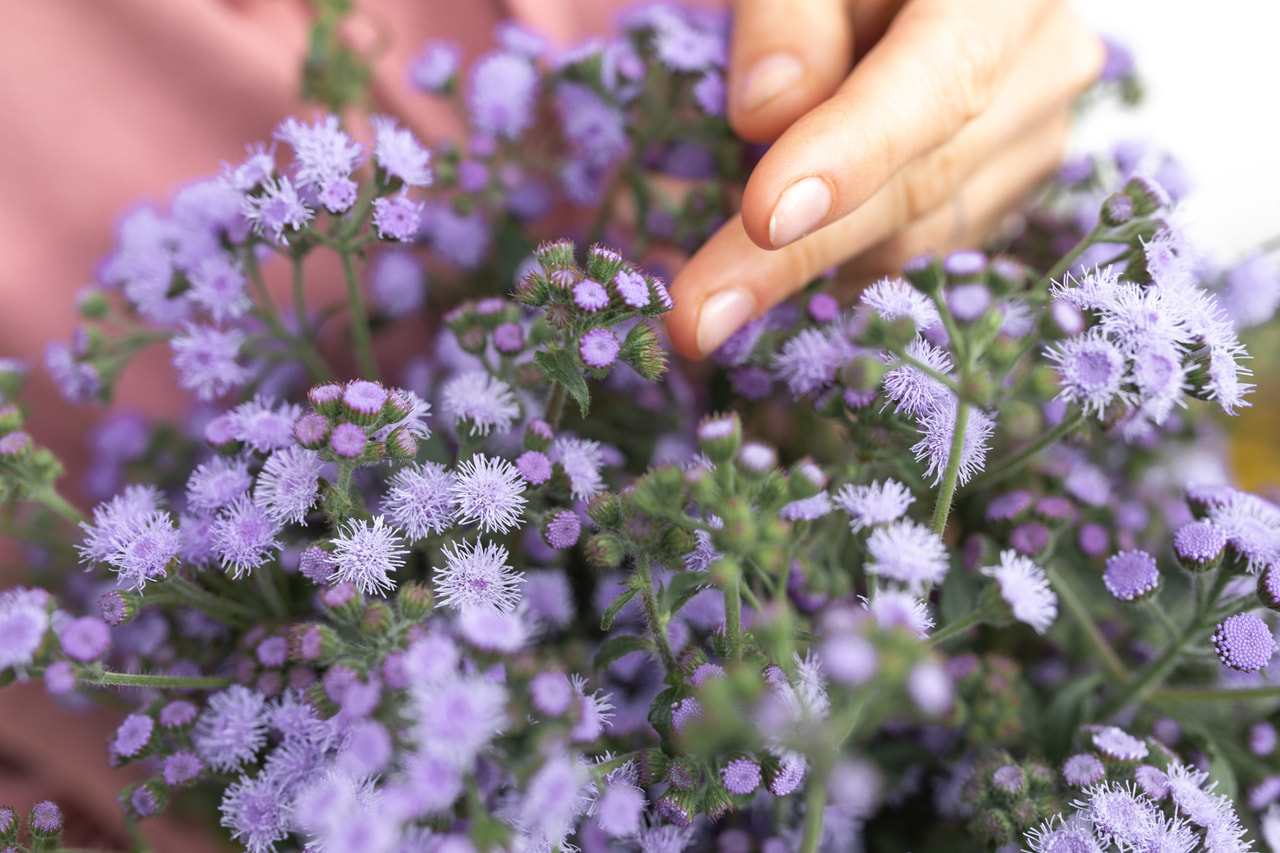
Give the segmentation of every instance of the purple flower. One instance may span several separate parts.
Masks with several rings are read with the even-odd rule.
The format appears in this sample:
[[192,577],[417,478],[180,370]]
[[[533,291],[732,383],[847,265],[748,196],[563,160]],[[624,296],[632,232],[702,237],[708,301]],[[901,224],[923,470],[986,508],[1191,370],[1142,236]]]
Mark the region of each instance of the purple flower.
[[607,785],[595,806],[595,820],[605,834],[612,838],[619,838],[636,834],[641,828],[641,818],[646,802],[643,792],[634,786],[625,784]]
[[868,485],[847,484],[834,497],[835,504],[850,516],[850,528],[855,533],[865,528],[894,522],[903,516],[915,499],[907,487],[891,478],[882,482],[874,481]]
[[127,758],[136,756],[150,742],[154,728],[154,720],[147,714],[130,714],[119,726],[111,746],[111,750],[114,755]]
[[516,467],[504,459],[477,454],[459,465],[454,477],[450,497],[456,509],[458,522],[463,524],[476,523],[483,532],[507,532],[519,525],[526,502],[523,495],[525,484]]
[[480,541],[473,544],[468,542],[450,543],[442,548],[445,559],[445,568],[433,567],[433,584],[439,603],[463,611],[474,608],[482,608],[506,612],[513,610],[519,598],[519,585],[523,577],[508,564],[508,550],[501,545]]
[[425,302],[426,292],[426,279],[423,267],[411,252],[397,248],[390,248],[379,253],[371,263],[369,273],[369,290],[372,303],[383,314],[395,318],[406,316],[419,311]]
[[185,784],[197,778],[204,770],[203,764],[196,754],[186,751],[178,751],[165,757],[162,767],[162,775],[166,784],[172,787],[177,787]]
[[992,783],[994,787],[1008,794],[1015,794],[1022,790],[1025,785],[1025,778],[1021,768],[1015,765],[1003,765],[992,774]]
[[934,625],[934,621],[930,613],[926,602],[903,590],[885,589],[878,589],[869,602],[864,599],[864,606],[876,624],[887,631],[896,628],[904,628],[922,640],[927,638]]
[[158,717],[160,724],[167,728],[181,728],[187,726],[197,718],[197,708],[193,703],[185,700],[176,700],[163,706],[160,710]]
[[632,269],[625,267],[617,272],[612,281],[614,289],[624,304],[631,308],[640,309],[647,307],[651,301],[651,295],[648,284],[643,275]]
[[681,72],[697,72],[724,66],[727,62],[727,41],[724,33],[702,28],[678,13],[663,14],[654,24],[653,46],[658,59],[671,70]]
[[949,566],[947,550],[941,539],[928,528],[910,520],[902,520],[888,526],[875,528],[867,539],[866,549],[871,561],[865,564],[865,570],[874,575],[905,583],[913,592],[929,585],[940,583],[947,573]]
[[1161,816],[1148,798],[1116,783],[1104,783],[1087,790],[1088,801],[1081,803],[1081,814],[1105,845],[1116,844],[1123,849],[1147,849],[1154,846],[1157,839],[1161,834]]
[[427,463],[420,467],[409,467],[399,470],[391,481],[382,508],[394,524],[404,530],[411,539],[421,539],[433,534],[441,534],[456,523],[453,495],[454,475],[436,463]]
[[245,291],[247,281],[239,266],[225,254],[217,253],[204,257],[188,274],[191,287],[190,294],[191,299],[205,309],[217,323],[240,317],[252,307],[252,301]]
[[557,513],[548,521],[543,530],[543,534],[546,541],[553,549],[561,550],[571,548],[578,543],[581,530],[581,520],[577,513],[570,508]]
[[92,401],[102,389],[101,376],[94,365],[79,362],[76,356],[67,345],[59,342],[50,342],[44,352],[44,363],[64,399],[72,403]]
[[719,117],[725,114],[727,103],[727,92],[723,76],[718,71],[708,71],[702,75],[694,85],[692,91],[694,99],[700,109],[708,116]]
[[314,211],[305,205],[289,178],[282,176],[277,179],[267,179],[263,181],[260,195],[245,195],[241,211],[244,217],[253,224],[255,232],[280,244],[287,245],[285,230],[301,230],[309,224],[314,216]]
[[286,118],[276,129],[273,136],[294,148],[294,178],[301,186],[308,186],[321,193],[332,183],[349,178],[362,161],[364,148],[341,129],[339,117],[330,114],[322,117],[318,116],[312,124],[307,124],[294,117]]
[[1062,772],[1064,781],[1070,786],[1083,788],[1101,782],[1105,775],[1105,768],[1101,761],[1091,753],[1080,753],[1070,757],[1063,763]]
[[1160,578],[1155,559],[1142,550],[1119,552],[1108,559],[1103,576],[1104,583],[1113,596],[1122,601],[1134,601],[1143,597],[1155,590]]
[[0,593],[0,671],[29,665],[42,644],[49,624],[48,605],[48,594],[41,590],[34,590],[17,587]]
[[537,71],[527,58],[510,52],[493,52],[482,57],[472,66],[470,85],[467,99],[469,118],[474,129],[499,136],[513,141],[518,140],[533,121],[533,106],[539,83]]
[[80,525],[85,534],[83,543],[77,547],[83,560],[94,562],[105,562],[116,551],[115,540],[129,531],[159,509],[162,499],[154,486],[132,485],[107,502],[94,508],[92,524],[82,521]]
[[1081,336],[1068,339],[1048,351],[1048,357],[1056,363],[1060,389],[1059,396],[1070,403],[1081,406],[1085,412],[1099,416],[1114,401],[1129,402],[1122,389],[1128,377],[1128,361],[1124,353],[1096,327]]
[[760,786],[762,779],[759,764],[746,757],[732,760],[720,770],[721,779],[725,787],[732,795],[748,795],[754,791]]
[[59,641],[68,657],[86,664],[99,659],[106,653],[110,640],[110,632],[107,626],[102,620],[91,617],[83,617],[69,621],[63,625],[59,633]]
[[351,583],[366,595],[382,595],[396,586],[388,575],[404,567],[406,550],[395,530],[385,525],[384,516],[378,515],[371,522],[359,519],[350,519],[332,540],[335,568],[328,581],[335,583]]
[[900,318],[910,319],[918,330],[928,329],[941,321],[936,308],[929,300],[927,296],[902,279],[885,278],[868,287],[861,295],[861,304],[867,306],[885,321],[891,322]]
[[620,344],[616,337],[610,330],[603,328],[597,328],[589,331],[582,337],[579,347],[579,353],[583,361],[589,366],[596,369],[605,369],[613,365],[617,358],[620,348]]
[[1145,794],[1155,800],[1161,800],[1169,795],[1169,785],[1168,778],[1164,772],[1153,766],[1145,764],[1136,768],[1134,772],[1135,781]]
[[832,511],[831,502],[826,490],[810,497],[790,502],[781,508],[779,515],[782,519],[793,522],[802,521],[814,521],[826,515]]
[[494,346],[497,351],[505,355],[517,354],[524,348],[525,340],[523,329],[517,323],[502,323],[494,329],[492,336]]
[[1044,634],[1057,617],[1057,597],[1050,587],[1044,570],[1028,558],[1010,550],[1002,551],[1000,565],[981,569],[984,575],[994,578],[999,586],[1001,596],[1017,620],[1029,625],[1040,634]]
[[202,760],[216,771],[226,772],[236,770],[255,759],[258,753],[266,743],[266,725],[265,721],[266,701],[261,694],[239,685],[233,685],[225,690],[211,695],[192,732],[192,742]]
[[791,393],[795,398],[820,392],[835,381],[837,371],[847,363],[856,353],[852,345],[835,330],[827,332],[816,329],[805,329],[787,341],[774,357],[772,366],[776,376],[786,382]]
[[181,551],[181,542],[179,534],[167,512],[159,511],[147,515],[125,529],[121,529],[111,541],[112,551],[105,560],[118,574],[121,582],[135,589],[142,589],[148,581],[160,579],[166,576],[170,565]]
[[430,167],[430,152],[423,147],[409,130],[398,127],[394,118],[375,114],[369,121],[375,132],[373,155],[376,162],[389,177],[398,179],[408,186],[425,187],[432,185],[433,177]]
[[[934,486],[940,482],[949,464],[956,417],[956,401],[949,396],[920,419],[920,429],[924,437],[911,448],[918,461],[928,460],[925,476],[934,475]],[[984,468],[989,447],[988,442],[994,430],[995,423],[992,417],[980,409],[971,408],[964,432],[958,470],[957,485],[962,486]]]
[[277,538],[281,527],[265,509],[254,504],[245,496],[238,499],[217,518],[209,533],[223,569],[237,579],[265,563],[280,546]]
[[563,437],[554,440],[549,451],[550,461],[560,464],[570,482],[572,497],[576,500],[589,500],[602,490],[604,486],[601,471],[603,461],[602,446],[597,442],[586,439]]
[[930,716],[940,716],[949,710],[954,699],[954,689],[952,681],[945,668],[935,661],[927,659],[913,666],[906,680],[907,692],[918,709],[923,713]]
[[433,40],[427,42],[411,63],[409,74],[411,83],[422,90],[433,93],[442,93],[453,82],[462,59],[462,48],[454,42],[439,40]]
[[1026,491],[1016,490],[994,498],[987,506],[985,515],[988,521],[1012,521],[1031,506],[1031,497]]
[[229,829],[232,837],[250,853],[268,853],[275,850],[276,843],[287,838],[293,827],[287,800],[270,777],[264,773],[252,778],[244,775],[226,787],[220,806],[221,825]]
[[343,423],[335,427],[329,437],[330,447],[337,456],[348,459],[355,459],[363,453],[368,442],[367,436],[363,428],[353,423]]
[[991,293],[984,284],[974,282],[959,285],[951,288],[946,297],[949,309],[954,317],[962,322],[973,322],[983,316],[988,310],[992,303]]
[[410,200],[404,191],[394,197],[381,197],[374,200],[372,222],[380,237],[403,242],[410,242],[418,235],[424,203]]
[[52,834],[60,832],[63,826],[63,816],[56,804],[48,800],[38,802],[32,807],[30,815],[30,824],[33,831],[44,834]]
[[254,502],[265,510],[272,521],[282,525],[287,522],[301,524],[319,496],[319,475],[324,462],[316,452],[298,447],[289,447],[272,453],[264,465],[254,489]]
[[589,166],[603,168],[626,153],[629,143],[623,115],[618,109],[600,98],[590,87],[576,83],[562,82],[556,88],[555,101],[561,124],[561,131],[579,158]]
[[1140,760],[1148,755],[1148,748],[1143,742],[1114,726],[1103,726],[1096,729],[1092,736],[1092,741],[1095,747],[1105,755],[1123,761],[1135,761]]
[[245,382],[251,374],[251,370],[235,362],[245,338],[244,333],[234,329],[224,331],[208,326],[187,325],[183,334],[170,339],[169,344],[174,353],[173,364],[178,374],[180,387],[196,392],[198,399],[208,401],[222,396]]
[[428,206],[422,220],[424,229],[437,253],[452,263],[466,270],[476,270],[485,260],[491,236],[489,226],[481,210],[475,210],[466,215],[458,213],[451,205],[445,203]]
[[[915,418],[923,417],[940,407],[948,395],[948,389],[938,379],[907,363],[886,372],[883,383],[886,396],[896,403],[895,413],[904,413]],[[953,365],[947,352],[918,337],[906,346],[906,355],[937,373],[951,375]]]
[[67,661],[55,661],[45,666],[44,679],[46,689],[50,695],[59,696],[68,694],[75,690],[78,682],[73,665]]
[[263,453],[291,446],[295,443],[292,430],[294,423],[302,413],[300,407],[294,404],[282,403],[277,407],[271,398],[257,396],[252,401],[241,404],[229,413],[231,433],[235,440],[243,442],[254,450]]
[[414,685],[411,689],[414,700],[413,713],[414,730],[420,750],[424,755],[444,760],[455,768],[469,768],[479,754],[507,723],[507,695],[503,686],[477,677],[467,678],[457,677],[434,683]]
[[454,420],[455,426],[468,422],[473,435],[486,436],[494,429],[499,433],[506,432],[520,413],[520,407],[509,386],[484,371],[471,371],[454,377],[445,384],[442,393],[442,404],[444,409]]
[[590,279],[584,279],[575,284],[573,290],[573,299],[576,305],[582,310],[590,313],[598,311],[608,306],[610,301],[607,291],[601,284]]
[[1249,613],[1238,613],[1219,623],[1212,637],[1212,641],[1219,658],[1224,665],[1243,672],[1254,672],[1264,669],[1269,663],[1276,649],[1276,644],[1270,628],[1259,618]]
[[1268,501],[1254,495],[1242,492],[1233,492],[1217,506],[1211,506],[1207,518],[1222,530],[1230,546],[1247,564],[1250,571],[1255,572],[1280,558],[1280,509]]
[[541,485],[550,479],[552,472],[552,463],[546,455],[538,451],[527,451],[515,460],[517,468],[523,478],[532,485]]
[[1010,543],[1018,552],[1030,556],[1037,555],[1047,547],[1051,535],[1048,529],[1038,521],[1032,521],[1017,526],[1010,533]]
[[198,466],[188,479],[186,491],[188,506],[197,512],[211,514],[229,504],[247,492],[253,481],[248,471],[248,461],[242,458],[220,456],[212,458]]

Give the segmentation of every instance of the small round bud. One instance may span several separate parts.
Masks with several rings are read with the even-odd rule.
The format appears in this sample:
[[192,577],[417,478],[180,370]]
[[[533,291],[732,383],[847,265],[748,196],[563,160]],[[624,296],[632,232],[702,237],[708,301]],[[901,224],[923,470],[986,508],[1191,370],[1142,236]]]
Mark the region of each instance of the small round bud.
[[310,388],[308,395],[308,400],[315,411],[327,417],[332,417],[339,414],[344,391],[343,386],[335,383],[327,383]]
[[330,433],[330,422],[326,417],[316,412],[311,412],[300,416],[294,423],[293,434],[299,444],[308,449],[315,450],[323,446]]
[[1136,550],[1119,552],[1108,559],[1103,575],[1104,583],[1113,596],[1122,601],[1131,602],[1146,597],[1158,587],[1160,578],[1155,559],[1144,551]]
[[130,593],[116,590],[105,593],[99,599],[98,603],[100,615],[106,624],[113,627],[124,624],[132,620],[137,613],[140,603],[138,596],[134,593]]
[[1108,198],[1103,204],[1100,217],[1103,223],[1110,227],[1120,227],[1131,221],[1134,215],[1134,204],[1130,197],[1120,192]]
[[1218,526],[1206,520],[1199,520],[1184,524],[1174,534],[1173,549],[1180,565],[1189,572],[1203,572],[1216,568],[1220,562],[1227,543],[1225,534]]
[[1276,643],[1269,627],[1261,619],[1249,613],[1240,613],[1226,619],[1218,625],[1211,639],[1221,662],[1230,668],[1245,672],[1259,672],[1268,665],[1276,649]]

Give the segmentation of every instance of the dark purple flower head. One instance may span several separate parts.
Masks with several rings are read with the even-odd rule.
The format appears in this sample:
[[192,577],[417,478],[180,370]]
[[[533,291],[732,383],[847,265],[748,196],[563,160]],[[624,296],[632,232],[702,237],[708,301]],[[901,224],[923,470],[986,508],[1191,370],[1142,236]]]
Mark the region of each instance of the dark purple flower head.
[[524,453],[516,459],[516,467],[522,477],[532,485],[541,485],[550,479],[552,472],[552,464],[549,458],[543,453],[531,450]]
[[591,330],[584,335],[580,342],[579,353],[584,362],[590,367],[598,369],[604,369],[613,365],[617,358],[620,348],[620,343],[610,330],[603,328],[597,328]]
[[197,713],[197,708],[192,702],[185,700],[175,700],[162,707],[159,713],[158,718],[161,725],[167,728],[180,728],[188,725],[195,720]]
[[115,738],[112,743],[111,748],[114,755],[122,757],[135,757],[150,742],[154,728],[154,721],[149,715],[141,714],[132,714],[125,718],[117,730]]
[[111,591],[102,595],[98,600],[99,612],[104,622],[113,627],[123,624],[131,619],[136,612],[136,604],[119,591]]
[[590,279],[583,279],[573,286],[573,298],[576,305],[582,310],[588,312],[595,312],[608,306],[610,301],[608,293],[600,283]]
[[543,534],[546,541],[551,547],[560,550],[571,548],[578,543],[581,530],[581,519],[573,509],[566,509],[554,515],[543,529]]
[[747,795],[752,793],[760,786],[762,779],[759,765],[750,759],[745,757],[732,760],[721,769],[721,779],[725,787],[732,795]]
[[1113,596],[1122,601],[1134,601],[1144,597],[1157,588],[1160,578],[1155,559],[1145,552],[1140,550],[1119,552],[1108,559],[1103,576],[1104,583]]
[[59,640],[67,656],[81,662],[88,663],[99,659],[105,654],[110,641],[110,633],[106,624],[101,620],[90,617],[83,617],[69,622],[62,627],[59,636]]
[[63,826],[63,816],[57,805],[49,800],[44,800],[37,803],[32,807],[30,815],[30,824],[33,831],[37,833],[48,835],[60,832]]
[[335,454],[341,457],[349,459],[359,457],[363,452],[368,442],[367,436],[363,428],[353,423],[343,423],[336,426],[330,437],[330,446]]
[[1050,533],[1046,527],[1038,522],[1033,521],[1018,526],[1010,533],[1010,543],[1017,551],[1028,556],[1034,556],[1040,553],[1048,544],[1050,537]]
[[1211,639],[1219,658],[1224,665],[1243,672],[1259,671],[1268,665],[1276,649],[1276,644],[1270,628],[1262,620],[1250,613],[1239,613],[1219,623]]

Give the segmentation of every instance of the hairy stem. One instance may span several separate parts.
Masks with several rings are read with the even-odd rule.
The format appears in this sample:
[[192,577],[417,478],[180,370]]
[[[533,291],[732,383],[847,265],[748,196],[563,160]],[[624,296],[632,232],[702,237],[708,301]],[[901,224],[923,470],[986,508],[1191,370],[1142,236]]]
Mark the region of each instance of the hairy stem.
[[244,264],[257,298],[258,306],[256,313],[266,324],[274,336],[289,347],[291,352],[303,362],[315,379],[324,380],[332,378],[333,372],[315,347],[307,340],[290,332],[283,324],[280,319],[276,305],[267,288],[254,252],[251,246],[244,254]]
[[1235,689],[1215,687],[1185,688],[1166,688],[1152,690],[1147,696],[1148,701],[1157,705],[1168,703],[1215,702],[1240,701],[1271,700],[1280,699],[1280,685],[1266,685],[1257,687]]
[[358,365],[363,378],[377,381],[379,375],[372,348],[368,318],[363,296],[354,266],[353,252],[348,249],[341,252],[344,275],[347,287],[348,302],[351,314],[351,327]]
[[189,580],[179,575],[175,575],[166,581],[163,588],[183,603],[196,608],[219,620],[232,623],[253,623],[260,615],[253,609],[238,602],[223,598],[211,593]]
[[727,580],[724,587],[725,625],[726,640],[730,658],[735,661],[740,661],[742,657],[741,612],[741,570],[735,570],[732,578]]
[[965,436],[971,408],[970,404],[962,400],[957,403],[957,409],[949,455],[938,493],[931,525],[933,532],[941,537],[945,528],[956,487],[963,452]]
[[215,677],[188,677],[139,674],[106,671],[95,675],[92,674],[80,677],[82,682],[108,686],[131,686],[135,687],[214,690],[229,686],[233,683],[231,678]]
[[668,639],[654,590],[648,557],[642,554],[635,554],[636,570],[641,579],[640,593],[646,616],[647,625],[665,669],[669,673],[677,671],[679,667]]
[[84,515],[73,505],[59,494],[53,487],[41,488],[34,496],[35,500],[72,525],[77,526],[86,519]]
[[804,821],[803,837],[800,847],[800,853],[816,853],[822,835],[823,817],[827,795],[825,779],[812,778],[805,796],[806,811]]
[[553,431],[557,430],[563,413],[567,392],[564,384],[554,379],[543,418]]
[[1083,631],[1112,677],[1121,684],[1128,684],[1131,678],[1130,674],[1105,638],[1072,585],[1063,574],[1053,569],[1051,565],[1046,565],[1045,569],[1052,585],[1067,609]]
[[980,608],[975,608],[938,631],[934,632],[929,638],[929,642],[933,645],[939,645],[982,623],[985,617]]

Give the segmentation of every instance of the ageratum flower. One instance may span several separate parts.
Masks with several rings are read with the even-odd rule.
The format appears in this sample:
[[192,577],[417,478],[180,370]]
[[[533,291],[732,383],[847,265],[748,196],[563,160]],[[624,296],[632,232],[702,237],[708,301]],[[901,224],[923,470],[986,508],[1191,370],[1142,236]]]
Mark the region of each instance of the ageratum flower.
[[328,580],[332,583],[351,583],[365,595],[384,594],[397,584],[388,576],[404,566],[407,550],[394,529],[386,526],[384,516],[378,515],[371,522],[360,519],[350,519],[332,540],[333,548],[334,571]]
[[983,574],[996,580],[1001,596],[1017,620],[1029,625],[1038,633],[1043,634],[1057,618],[1057,597],[1050,587],[1044,570],[1028,558],[1010,550],[1001,552],[1000,565],[982,569]]
[[452,543],[442,549],[445,559],[444,568],[433,567],[433,584],[440,604],[462,611],[474,608],[483,608],[507,612],[512,611],[519,599],[519,586],[523,577],[508,564],[508,550],[501,545],[480,541],[473,544],[468,542]]
[[520,407],[508,385],[484,371],[471,371],[454,377],[445,384],[442,393],[443,408],[454,420],[455,427],[467,423],[474,434],[486,437],[493,430],[502,433],[506,432],[520,413]]
[[834,497],[835,504],[850,516],[850,529],[855,533],[865,528],[891,523],[902,517],[915,499],[907,487],[892,478],[867,484],[849,484],[841,488]]
[[319,496],[319,475],[324,463],[318,453],[295,446],[273,452],[264,465],[254,488],[254,502],[265,510],[270,518],[278,524],[289,522],[300,525]]
[[525,483],[514,465],[503,458],[477,454],[459,465],[452,481],[451,498],[456,510],[459,523],[476,523],[483,532],[508,532],[520,523],[526,502],[524,495]]
[[457,523],[453,495],[455,475],[439,464],[430,462],[420,466],[405,467],[396,473],[383,500],[382,509],[394,525],[405,531],[411,539],[421,539],[433,534],[440,534]]
[[903,520],[884,527],[877,527],[868,537],[866,548],[870,561],[863,566],[868,573],[905,584],[911,591],[918,591],[926,586],[941,583],[949,568],[947,550],[941,539],[928,528],[911,520]]

